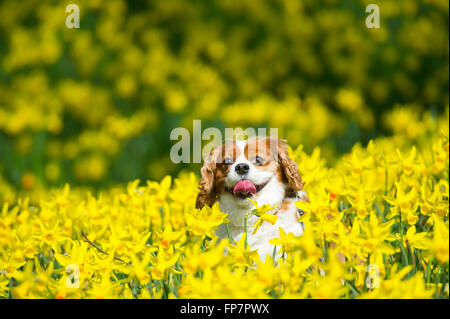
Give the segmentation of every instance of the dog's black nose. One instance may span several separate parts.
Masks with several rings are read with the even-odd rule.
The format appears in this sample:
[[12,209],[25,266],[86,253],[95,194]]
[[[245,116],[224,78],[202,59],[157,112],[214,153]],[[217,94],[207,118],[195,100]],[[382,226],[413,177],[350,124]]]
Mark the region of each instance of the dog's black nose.
[[247,174],[250,168],[248,164],[244,163],[239,163],[241,164],[236,165],[235,170],[238,174],[243,175]]

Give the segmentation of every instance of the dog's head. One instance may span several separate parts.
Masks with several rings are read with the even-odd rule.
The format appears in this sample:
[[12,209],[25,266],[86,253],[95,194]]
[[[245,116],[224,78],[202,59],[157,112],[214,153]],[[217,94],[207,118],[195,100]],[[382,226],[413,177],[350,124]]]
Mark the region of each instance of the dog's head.
[[212,206],[216,200],[222,197],[226,197],[228,201],[232,201],[235,206],[244,206],[250,203],[247,198],[255,199],[259,202],[279,205],[285,196],[291,197],[303,188],[303,183],[296,164],[289,156],[286,141],[268,137],[253,137],[247,140],[233,140],[216,147],[205,160],[201,172],[202,177],[199,183],[199,191],[196,203],[196,208],[201,208],[205,205]]

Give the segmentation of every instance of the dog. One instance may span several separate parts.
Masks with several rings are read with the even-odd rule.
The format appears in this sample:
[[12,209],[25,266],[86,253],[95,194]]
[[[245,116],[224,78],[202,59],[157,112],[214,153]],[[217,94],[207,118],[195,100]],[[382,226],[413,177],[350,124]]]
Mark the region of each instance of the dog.
[[[247,243],[252,250],[257,250],[261,260],[265,261],[268,256],[274,256],[277,260],[281,255],[280,251],[274,253],[274,246],[268,242],[271,238],[279,238],[279,230],[280,226],[286,233],[292,233],[296,236],[303,235],[303,228],[298,220],[301,212],[294,203],[299,200],[309,201],[306,193],[302,190],[304,185],[296,163],[289,157],[286,141],[276,138],[255,136],[245,140],[231,140],[213,149],[205,160],[201,170],[201,178],[199,182],[199,190],[196,201],[196,208],[201,208],[205,205],[211,206],[218,201],[221,211],[227,213],[229,231],[232,240],[238,241],[244,233],[244,217],[255,208],[249,198],[256,200],[258,207],[267,204],[274,208],[267,213],[278,215],[275,225],[265,220],[253,235],[254,225],[258,221],[258,217],[252,214],[248,215],[247,224]],[[221,224],[215,232],[219,239],[228,237],[226,224]]]

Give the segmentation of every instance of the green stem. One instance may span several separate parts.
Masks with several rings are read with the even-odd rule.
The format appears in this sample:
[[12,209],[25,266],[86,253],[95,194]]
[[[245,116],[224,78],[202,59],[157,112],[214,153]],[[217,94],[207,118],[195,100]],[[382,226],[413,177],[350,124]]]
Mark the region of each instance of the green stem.
[[328,258],[327,245],[325,237],[324,238],[323,253],[324,257],[324,261],[327,262],[328,260]]
[[410,254],[411,258],[412,266],[413,264],[414,274],[416,271],[416,265],[417,267],[415,260],[414,254],[413,252],[414,248],[411,248],[409,244],[407,242],[407,248]]
[[232,239],[229,227],[229,225],[227,222],[226,227],[227,235],[230,243],[232,243]]
[[426,283],[429,283],[430,281],[431,269],[430,265],[431,263],[430,259],[427,264],[426,271]]
[[202,242],[201,250],[203,254],[205,251],[205,244],[206,238],[204,238]]
[[386,278],[389,278],[390,276],[390,267],[389,267],[387,259],[385,254],[383,252],[383,262],[385,266],[386,272]]
[[168,299],[169,295],[170,288],[168,284],[168,283],[165,282],[165,280],[162,280],[163,295],[163,299]]
[[275,266],[276,264],[275,258],[276,256],[276,245],[274,245],[273,254],[273,260]]
[[[403,259],[403,261],[406,266],[409,264],[407,255],[406,254],[405,250],[403,246],[403,228],[401,215],[401,211],[399,209],[399,218],[400,236],[401,238],[400,247]],[[406,278],[409,278],[409,274],[408,277]]]
[[354,286],[350,281],[346,280],[344,281],[345,283],[350,289],[353,294],[353,298],[357,297],[359,294],[358,290]]
[[246,238],[245,236],[244,249],[248,248],[247,247],[247,236],[248,238],[247,233],[247,220],[248,214],[246,214],[244,218],[244,231]]

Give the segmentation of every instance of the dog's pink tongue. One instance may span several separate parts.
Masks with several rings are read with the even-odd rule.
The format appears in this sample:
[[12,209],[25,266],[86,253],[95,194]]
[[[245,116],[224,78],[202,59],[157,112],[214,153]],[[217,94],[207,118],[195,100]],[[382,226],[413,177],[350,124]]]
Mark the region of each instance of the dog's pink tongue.
[[253,183],[247,180],[242,180],[236,184],[233,190],[234,195],[239,194],[243,194],[250,193],[254,194],[256,193],[256,189]]

